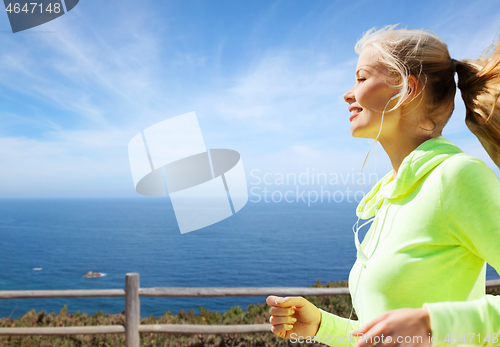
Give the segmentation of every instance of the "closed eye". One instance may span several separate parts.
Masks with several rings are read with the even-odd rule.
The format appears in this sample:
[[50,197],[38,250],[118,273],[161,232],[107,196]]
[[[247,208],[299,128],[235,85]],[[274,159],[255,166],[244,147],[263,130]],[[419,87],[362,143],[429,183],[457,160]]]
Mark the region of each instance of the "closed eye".
[[366,80],[365,78],[358,78],[357,80],[358,82],[362,82]]

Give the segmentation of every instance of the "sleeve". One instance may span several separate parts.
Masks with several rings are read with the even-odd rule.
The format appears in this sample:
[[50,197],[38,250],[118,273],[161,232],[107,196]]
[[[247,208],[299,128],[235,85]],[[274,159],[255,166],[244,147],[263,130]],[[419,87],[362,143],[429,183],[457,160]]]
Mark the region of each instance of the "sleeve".
[[[443,166],[441,188],[441,209],[449,232],[465,247],[471,252],[493,266],[496,270],[500,270],[500,183],[494,172],[485,165],[481,160],[468,156],[451,160]],[[451,341],[453,334],[457,334],[457,343],[466,333],[466,341],[475,345],[490,346],[495,346],[499,344],[500,327],[500,296],[486,295],[479,299],[468,301],[425,303],[424,307],[428,308],[432,333],[432,337],[437,337],[437,341],[442,342],[448,333]]]
[[321,314],[321,321],[319,329],[315,336],[315,341],[316,341],[329,346],[339,346],[351,347],[356,344],[355,338],[350,336],[350,331],[358,328],[358,321],[349,320],[330,313],[320,309]]

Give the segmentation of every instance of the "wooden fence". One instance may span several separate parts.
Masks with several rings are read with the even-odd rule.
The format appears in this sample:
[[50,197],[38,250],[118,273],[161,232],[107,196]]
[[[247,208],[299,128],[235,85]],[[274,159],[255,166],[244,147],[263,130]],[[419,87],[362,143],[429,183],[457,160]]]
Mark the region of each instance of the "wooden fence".
[[[157,297],[213,297],[236,296],[266,296],[270,295],[287,296],[349,295],[349,288],[321,288],[299,287],[179,287],[153,288],[140,288],[139,281],[139,273],[127,273],[125,281],[125,290],[116,289],[104,290],[51,290],[29,291],[0,291],[0,299],[41,298],[86,297],[125,297],[125,326],[121,325],[35,328],[0,328],[0,335],[67,335],[90,334],[108,334],[125,333],[126,347],[139,347],[140,340],[139,333],[209,334],[248,333],[271,332],[271,324],[223,325],[193,325],[171,324],[140,325],[140,296]],[[500,280],[491,280],[486,282],[486,287],[493,287],[500,286]]]

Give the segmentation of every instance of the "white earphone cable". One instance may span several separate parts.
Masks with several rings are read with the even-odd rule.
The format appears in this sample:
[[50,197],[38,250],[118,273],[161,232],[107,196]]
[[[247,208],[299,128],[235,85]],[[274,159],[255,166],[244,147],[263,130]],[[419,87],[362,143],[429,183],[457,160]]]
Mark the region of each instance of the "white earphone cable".
[[[359,273],[355,291],[352,300],[352,307],[350,315],[347,323],[345,333],[347,337],[347,333],[354,308],[354,304],[359,285],[361,274],[367,260],[369,259],[366,255],[361,249],[361,245],[359,241],[358,233],[361,228],[365,225],[373,221],[376,218],[374,217],[368,220],[359,227],[359,223],[360,216],[352,228],[355,236],[355,244],[357,251],[357,257],[361,258],[362,264]],[[401,92],[400,92],[389,99],[384,108],[382,113],[380,126],[379,131],[374,141],[370,147],[367,153],[363,162],[360,174],[362,190],[364,197],[366,194],[363,187],[363,178],[362,173],[370,154],[372,148],[375,143],[376,145],[375,173],[376,175],[376,170],[378,146],[377,142],[382,130],[383,122],[386,109],[390,102],[401,95]],[[349,338],[350,343],[354,347],[353,341]]]

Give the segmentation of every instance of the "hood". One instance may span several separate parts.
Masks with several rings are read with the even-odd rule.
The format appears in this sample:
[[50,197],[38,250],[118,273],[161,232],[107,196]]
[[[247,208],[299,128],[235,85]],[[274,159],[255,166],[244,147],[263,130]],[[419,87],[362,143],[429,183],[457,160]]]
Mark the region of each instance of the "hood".
[[368,219],[375,215],[385,199],[395,199],[406,194],[414,186],[425,176],[443,161],[453,155],[462,152],[458,147],[442,136],[425,141],[409,154],[403,161],[398,171],[396,179],[394,180],[392,171],[385,175],[364,197],[357,206],[356,215],[362,219]]

